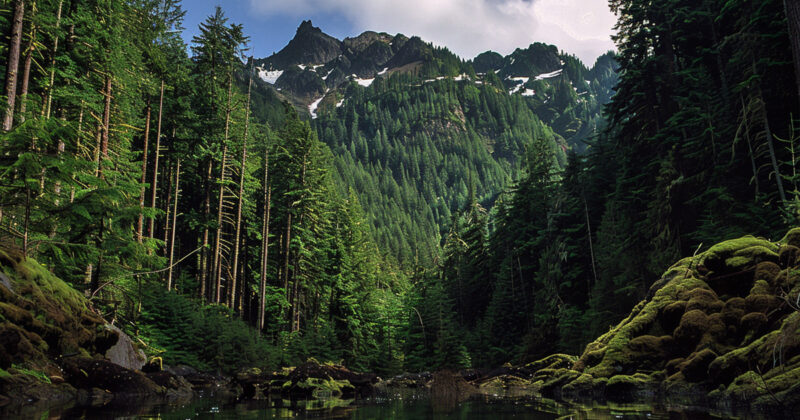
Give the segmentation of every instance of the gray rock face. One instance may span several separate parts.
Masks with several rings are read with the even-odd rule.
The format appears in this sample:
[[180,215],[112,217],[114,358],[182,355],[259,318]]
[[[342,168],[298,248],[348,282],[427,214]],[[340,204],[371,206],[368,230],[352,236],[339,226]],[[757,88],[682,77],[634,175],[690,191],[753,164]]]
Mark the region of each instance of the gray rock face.
[[133,345],[131,338],[115,326],[107,324],[103,327],[117,333],[118,337],[117,343],[106,351],[105,357],[115,364],[131,370],[140,370],[146,362],[146,357],[141,351],[137,351]]
[[341,41],[322,32],[318,27],[314,27],[310,21],[303,21],[298,29],[294,38],[280,51],[267,59],[270,65],[280,69],[286,69],[287,67],[299,64],[324,64],[334,59],[342,54],[342,45]]
[[13,289],[9,279],[6,275],[1,272],[0,273],[0,284],[13,293],[15,293]]

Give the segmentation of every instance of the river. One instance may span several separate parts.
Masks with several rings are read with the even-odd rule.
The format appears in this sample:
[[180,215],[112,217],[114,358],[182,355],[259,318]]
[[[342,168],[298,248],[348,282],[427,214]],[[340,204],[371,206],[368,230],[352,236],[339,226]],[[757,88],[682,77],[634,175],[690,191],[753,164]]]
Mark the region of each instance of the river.
[[[80,419],[287,419],[412,420],[511,420],[580,419],[718,419],[734,417],[734,413],[710,412],[704,409],[668,404],[566,404],[544,399],[518,399],[498,398],[483,396],[460,402],[439,403],[423,396],[394,397],[388,398],[376,398],[359,401],[333,399],[300,401],[291,401],[282,399],[262,400],[253,400],[241,402],[210,399],[196,399],[186,403],[170,404],[161,402],[139,403],[132,406],[114,406],[50,409],[34,413],[29,411],[19,418]],[[735,413],[735,417],[741,419],[762,419],[770,417],[751,413]]]

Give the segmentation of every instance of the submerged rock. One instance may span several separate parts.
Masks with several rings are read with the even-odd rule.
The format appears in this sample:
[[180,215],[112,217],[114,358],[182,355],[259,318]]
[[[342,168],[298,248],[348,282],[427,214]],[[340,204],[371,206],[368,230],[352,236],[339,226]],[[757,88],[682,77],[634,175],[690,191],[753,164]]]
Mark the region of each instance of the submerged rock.
[[106,360],[81,357],[71,357],[63,360],[62,364],[66,377],[67,382],[79,389],[87,389],[98,388],[112,393],[116,395],[139,396],[150,396],[163,395],[167,392],[163,386],[159,386],[142,373],[128,369]]
[[286,382],[282,386],[282,393],[291,395],[314,396],[330,396],[348,398],[356,396],[361,397],[371,395],[374,391],[373,385],[378,382],[377,375],[370,373],[359,373],[353,372],[343,366],[331,364],[321,364],[311,358],[309,361],[291,371],[286,378]]

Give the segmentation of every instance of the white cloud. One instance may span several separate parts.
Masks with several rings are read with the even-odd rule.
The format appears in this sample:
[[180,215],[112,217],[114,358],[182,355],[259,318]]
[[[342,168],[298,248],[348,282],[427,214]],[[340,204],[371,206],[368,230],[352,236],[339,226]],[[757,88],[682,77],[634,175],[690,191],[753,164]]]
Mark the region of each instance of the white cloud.
[[425,40],[449,48],[464,58],[471,58],[483,51],[492,50],[505,54],[538,41],[554,44],[563,50],[576,55],[590,66],[599,55],[614,47],[610,39],[615,18],[608,8],[606,0],[292,0],[250,0],[253,11],[265,15],[284,15],[302,19],[314,13],[327,13],[341,16],[350,21],[357,31],[370,30],[417,35]]

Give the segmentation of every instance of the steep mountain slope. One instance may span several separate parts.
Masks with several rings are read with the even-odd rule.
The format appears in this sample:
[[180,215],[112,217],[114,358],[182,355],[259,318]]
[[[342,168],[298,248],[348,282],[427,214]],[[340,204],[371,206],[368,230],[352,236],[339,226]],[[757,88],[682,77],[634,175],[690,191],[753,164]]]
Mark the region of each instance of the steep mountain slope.
[[494,52],[486,52],[466,62],[445,48],[436,47],[417,37],[369,32],[339,42],[305,20],[287,46],[272,56],[254,61],[261,89],[272,86],[277,97],[286,99],[313,120],[319,135],[333,150],[340,178],[359,195],[379,243],[385,252],[404,264],[432,262],[436,255],[441,236],[455,213],[463,209],[471,194],[488,207],[517,176],[525,149],[535,142],[546,143],[550,156],[563,166],[567,149],[581,149],[602,124],[601,107],[611,97],[616,78],[613,55],[602,56],[593,70],[586,67],[576,58],[559,52],[556,47],[537,43],[504,57]]

